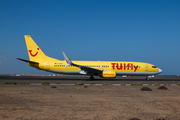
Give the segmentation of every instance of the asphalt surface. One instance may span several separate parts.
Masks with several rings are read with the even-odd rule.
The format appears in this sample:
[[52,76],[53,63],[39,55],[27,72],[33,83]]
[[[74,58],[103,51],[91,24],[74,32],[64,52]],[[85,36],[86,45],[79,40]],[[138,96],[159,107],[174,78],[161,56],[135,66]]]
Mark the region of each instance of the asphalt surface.
[[180,83],[180,76],[155,76],[154,78],[150,78],[149,82],[148,80],[147,82],[146,77],[142,76],[141,76],[123,77],[119,76],[114,79],[105,79],[98,77],[94,77],[95,79],[90,81],[89,76],[8,76],[0,75],[0,83],[2,83],[8,81],[13,81],[18,83],[22,83],[22,82],[26,83],[35,84],[40,84],[45,81],[49,82],[51,84],[55,84],[59,82],[62,84],[74,84],[80,81],[84,83],[85,84],[90,84],[91,82],[92,81],[97,84],[110,83],[115,84],[119,84],[123,83],[128,84],[140,82],[144,84],[152,84],[156,83],[163,84],[175,84]]

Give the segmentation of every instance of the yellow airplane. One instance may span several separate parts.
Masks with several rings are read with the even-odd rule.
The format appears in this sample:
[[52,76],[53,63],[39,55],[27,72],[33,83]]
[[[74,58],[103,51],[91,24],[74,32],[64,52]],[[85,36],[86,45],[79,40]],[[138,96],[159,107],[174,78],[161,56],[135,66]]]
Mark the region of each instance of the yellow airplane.
[[162,70],[154,65],[148,63],[138,62],[117,61],[71,61],[68,57],[64,52],[62,52],[64,56],[65,60],[60,60],[56,59],[46,56],[40,48],[34,41],[31,37],[30,35],[24,35],[25,39],[28,53],[29,57],[29,60],[18,58],[17,59],[28,63],[29,65],[38,69],[60,74],[79,75],[86,75],[90,76],[90,79],[94,79],[93,75],[94,76],[99,76],[103,78],[114,78],[117,76],[127,75],[134,76],[146,76],[146,80],[150,80],[148,79],[153,76],[162,72]]

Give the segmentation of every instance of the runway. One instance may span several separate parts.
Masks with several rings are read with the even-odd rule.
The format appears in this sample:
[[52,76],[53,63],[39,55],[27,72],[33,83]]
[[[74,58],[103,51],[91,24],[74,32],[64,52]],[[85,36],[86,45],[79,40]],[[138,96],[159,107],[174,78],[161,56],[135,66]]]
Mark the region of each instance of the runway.
[[128,84],[140,82],[144,84],[152,84],[156,83],[163,84],[175,84],[180,83],[180,76],[155,76],[154,78],[150,78],[149,82],[148,80],[147,82],[146,77],[142,76],[141,76],[123,77],[119,76],[114,79],[105,79],[98,77],[93,77],[96,79],[90,81],[89,76],[8,76],[0,75],[0,83],[2,83],[8,81],[13,81],[18,83],[22,83],[22,82],[26,83],[35,84],[40,84],[45,81],[49,82],[51,84],[55,84],[58,82],[60,82],[62,84],[74,84],[80,81],[84,83],[85,84],[90,84],[91,82],[92,81],[96,84],[110,83],[115,84],[119,84],[123,83]]

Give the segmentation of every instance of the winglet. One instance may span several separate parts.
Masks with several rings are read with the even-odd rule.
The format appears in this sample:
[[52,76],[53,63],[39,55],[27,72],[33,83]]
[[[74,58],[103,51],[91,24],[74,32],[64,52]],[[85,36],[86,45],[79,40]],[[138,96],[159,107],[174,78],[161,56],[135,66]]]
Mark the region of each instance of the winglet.
[[67,65],[63,68],[65,68],[72,64],[71,60],[69,59],[67,55],[63,52],[62,52],[65,59],[67,63]]

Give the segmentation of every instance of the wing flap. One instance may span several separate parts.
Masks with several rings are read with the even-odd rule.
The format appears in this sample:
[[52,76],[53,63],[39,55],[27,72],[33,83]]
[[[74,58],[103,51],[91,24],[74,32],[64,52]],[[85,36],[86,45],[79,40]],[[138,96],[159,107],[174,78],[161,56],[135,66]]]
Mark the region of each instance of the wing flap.
[[83,66],[78,66],[82,69],[81,70],[87,71],[89,73],[98,73],[98,74],[102,73],[102,71],[94,68]]

